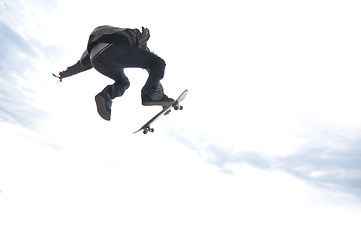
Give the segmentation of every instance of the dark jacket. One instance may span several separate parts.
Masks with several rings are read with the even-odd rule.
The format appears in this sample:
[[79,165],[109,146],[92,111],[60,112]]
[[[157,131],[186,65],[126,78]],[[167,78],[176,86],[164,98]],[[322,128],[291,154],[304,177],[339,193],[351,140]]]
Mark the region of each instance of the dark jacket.
[[92,48],[96,43],[100,42],[120,44],[121,43],[128,43],[134,46],[136,46],[145,50],[150,51],[147,47],[147,42],[150,37],[149,29],[142,27],[142,33],[139,29],[120,28],[109,26],[105,26],[100,26],[94,29],[90,36],[88,41],[87,48],[82,55],[79,61],[75,64],[69,67],[64,71],[62,72],[63,78],[71,76],[90,69],[93,67],[91,63],[89,55]]

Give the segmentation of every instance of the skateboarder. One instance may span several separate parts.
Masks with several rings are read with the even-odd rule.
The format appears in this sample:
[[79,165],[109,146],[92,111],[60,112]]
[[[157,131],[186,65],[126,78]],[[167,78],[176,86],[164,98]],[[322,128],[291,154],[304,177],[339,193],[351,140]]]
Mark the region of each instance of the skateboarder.
[[157,105],[164,106],[171,104],[174,100],[165,95],[160,81],[163,77],[166,64],[164,60],[151,52],[147,46],[147,42],[150,37],[149,29],[142,27],[142,31],[136,29],[120,28],[109,26],[99,26],[93,30],[88,41],[87,48],[77,63],[69,67],[64,71],[60,72],[58,77],[62,82],[62,79],[90,69],[93,67],[102,74],[114,80],[114,84],[107,86],[99,93],[95,97],[98,113],[104,119],[109,121],[111,117],[111,105],[114,98],[122,96],[129,87],[130,83],[123,70],[129,67],[142,68],[148,70],[149,76],[144,86],[141,91],[142,105],[147,106]]

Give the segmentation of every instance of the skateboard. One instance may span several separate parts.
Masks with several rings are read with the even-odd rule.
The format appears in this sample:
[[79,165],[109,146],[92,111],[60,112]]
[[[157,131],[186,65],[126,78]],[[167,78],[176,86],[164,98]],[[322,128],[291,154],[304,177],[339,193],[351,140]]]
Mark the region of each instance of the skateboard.
[[188,92],[188,90],[185,90],[173,103],[165,107],[157,114],[146,123],[138,130],[134,132],[133,133],[133,134],[143,130],[143,133],[146,134],[149,132],[154,132],[154,128],[151,128],[151,124],[158,119],[163,115],[165,115],[169,113],[172,107],[175,109],[173,110],[181,110],[184,108],[179,103],[184,100]]

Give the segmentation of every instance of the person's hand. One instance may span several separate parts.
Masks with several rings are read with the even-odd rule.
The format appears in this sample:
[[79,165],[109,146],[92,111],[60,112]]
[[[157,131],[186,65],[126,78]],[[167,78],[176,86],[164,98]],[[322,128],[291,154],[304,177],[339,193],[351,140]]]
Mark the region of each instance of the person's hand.
[[60,82],[62,82],[62,80],[64,77],[63,72],[59,72],[59,75],[58,76],[53,73],[53,76],[59,79]]

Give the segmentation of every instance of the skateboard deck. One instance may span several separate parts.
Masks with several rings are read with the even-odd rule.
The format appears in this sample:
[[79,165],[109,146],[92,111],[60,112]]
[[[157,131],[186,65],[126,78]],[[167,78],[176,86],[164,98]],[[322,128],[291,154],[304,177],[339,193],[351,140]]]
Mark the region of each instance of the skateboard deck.
[[151,124],[158,119],[163,115],[167,114],[171,109],[172,107],[176,110],[182,110],[183,108],[184,107],[178,104],[182,101],[183,101],[186,96],[188,92],[188,90],[185,90],[173,103],[165,107],[158,113],[146,123],[138,130],[134,132],[133,133],[133,134],[143,130],[143,133],[146,134],[149,132],[154,132],[154,128],[151,128]]

